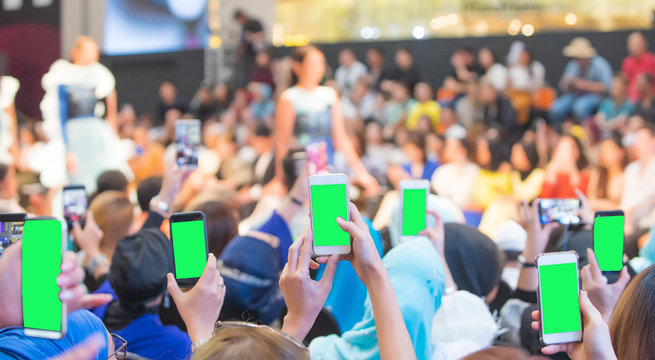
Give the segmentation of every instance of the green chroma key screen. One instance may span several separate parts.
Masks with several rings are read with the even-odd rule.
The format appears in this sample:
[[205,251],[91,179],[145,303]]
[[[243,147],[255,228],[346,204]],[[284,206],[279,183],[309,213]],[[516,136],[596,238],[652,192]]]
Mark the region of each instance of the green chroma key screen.
[[206,265],[207,257],[207,253],[204,224],[202,220],[194,220],[196,221],[178,222],[171,222],[171,234],[174,256],[176,278],[183,279],[197,278],[201,276]]
[[349,234],[341,229],[336,221],[337,216],[347,220],[347,212],[348,202],[345,184],[330,184],[328,185],[311,185],[312,214],[315,246],[345,246],[349,245],[350,239]]
[[404,189],[403,192],[402,217],[402,236],[416,236],[418,233],[426,228],[426,211],[427,189]]
[[620,271],[623,266],[623,251],[624,229],[624,216],[600,216],[595,218],[594,223],[594,252],[598,262],[601,271]]
[[565,263],[561,264],[543,265],[539,267],[541,305],[542,311],[544,334],[548,334],[577,331],[581,331],[581,321],[578,296],[578,288],[576,263]]
[[62,234],[61,223],[56,219],[49,220],[34,220],[26,221],[23,229],[22,252],[22,290],[24,327],[34,329],[60,332],[62,324],[62,305],[58,295],[60,290],[56,279],[60,272],[62,253]]

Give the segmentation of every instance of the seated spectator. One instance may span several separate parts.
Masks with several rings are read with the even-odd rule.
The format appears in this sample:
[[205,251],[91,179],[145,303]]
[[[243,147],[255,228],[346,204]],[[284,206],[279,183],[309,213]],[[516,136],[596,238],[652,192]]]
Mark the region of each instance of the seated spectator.
[[470,129],[479,124],[483,124],[484,118],[484,108],[480,101],[480,91],[478,83],[475,81],[471,81],[465,84],[465,95],[458,100],[455,105],[455,111],[459,122],[465,129]]
[[507,95],[517,112],[518,120],[520,124],[527,124],[530,120],[530,111],[533,104],[533,99],[538,91],[542,89],[546,86],[545,79],[545,67],[538,61],[534,59],[531,51],[527,49],[522,49],[519,55],[517,63],[511,66],[508,71],[508,88]]
[[212,96],[216,104],[217,108],[217,114],[222,115],[228,108],[232,101],[232,97],[230,91],[228,87],[225,83],[220,83],[215,85],[212,92]]
[[15,166],[11,165],[0,164],[0,212],[26,213],[26,211],[19,205],[17,196],[18,194],[18,183],[16,177],[16,171]]
[[271,55],[270,51],[263,50],[258,52],[255,56],[255,61],[253,66],[251,67],[249,77],[249,82],[263,83],[269,86],[271,90],[271,94],[275,92],[275,84],[272,72],[271,59]]
[[651,76],[655,76],[655,54],[648,51],[648,42],[644,35],[640,32],[633,32],[628,36],[627,43],[628,56],[623,61],[621,67],[621,71],[628,79],[628,96],[631,102],[636,102],[640,100],[637,77],[642,74],[647,74]]
[[530,202],[541,194],[545,175],[545,171],[538,166],[539,161],[536,146],[533,142],[523,141],[513,144],[511,152],[510,159],[513,171],[510,176],[512,192],[514,200],[522,200]]
[[626,151],[623,147],[619,136],[615,136],[604,139],[600,144],[599,165],[591,169],[588,194],[589,204],[593,210],[598,211],[611,210],[619,208],[622,193],[624,186],[624,169],[626,168],[628,159]]
[[417,102],[413,104],[409,111],[406,123],[406,127],[410,130],[416,130],[420,119],[423,116],[427,116],[431,122],[432,130],[436,132],[439,128],[441,107],[436,101],[432,99],[433,95],[433,91],[429,84],[421,82],[415,86],[414,91]]
[[511,167],[502,144],[495,134],[492,133],[478,137],[476,145],[476,162],[480,166],[480,170],[475,181],[473,188],[473,196],[477,205],[482,209],[485,209],[494,202],[499,199],[506,196],[511,195],[511,184],[510,177]]
[[653,75],[647,73],[638,74],[636,81],[636,85],[638,97],[633,113],[633,118],[638,117],[639,123],[643,124],[646,123],[655,123],[655,94],[653,90],[655,83]]
[[477,81],[484,72],[480,66],[476,63],[474,50],[470,47],[459,47],[450,58],[452,69],[449,75],[444,79],[444,88],[445,88],[451,91],[458,97],[466,91],[465,85],[471,82]]
[[213,115],[217,112],[217,107],[215,102],[212,96],[209,86],[205,85],[201,85],[198,89],[196,93],[189,106],[189,110],[197,120],[198,119],[203,123]]
[[504,92],[507,86],[508,75],[507,68],[499,62],[493,51],[487,47],[483,47],[478,52],[478,63],[483,70],[483,74],[481,80],[489,83],[499,92]]
[[367,71],[366,67],[363,63],[359,62],[352,49],[348,48],[339,51],[339,63],[340,65],[336,70],[334,74],[334,79],[336,80],[339,93],[346,96],[349,96],[357,81],[364,75],[366,75]]
[[634,104],[628,100],[627,93],[628,81],[626,77],[621,74],[613,76],[610,96],[602,101],[594,118],[594,122],[602,132],[605,138],[612,132],[625,133],[628,118],[633,114]]
[[107,170],[99,175],[96,181],[96,191],[89,196],[89,203],[91,203],[95,197],[106,191],[117,191],[121,192],[127,196],[128,194],[128,190],[129,182],[125,175],[121,171],[115,170]]
[[402,165],[402,174],[398,176],[389,174],[390,181],[395,184],[395,188],[399,189],[399,181],[404,179],[431,180],[435,171],[439,166],[439,162],[436,160],[427,159],[425,136],[417,132],[410,132],[407,140],[402,146],[403,151],[408,162]]
[[564,56],[572,59],[568,63],[560,80],[560,88],[563,94],[551,105],[550,118],[553,125],[558,126],[564,122],[569,116],[573,116],[578,123],[591,117],[600,103],[611,87],[612,69],[609,63],[599,55],[586,38],[576,37],[563,51]]
[[385,143],[383,137],[383,129],[380,123],[376,121],[370,121],[365,125],[364,134],[364,153],[361,161],[371,175],[378,179],[383,179],[387,175],[388,159],[391,157],[395,150],[393,145],[389,143]]
[[[421,82],[421,77],[419,72],[414,63],[414,57],[412,51],[408,48],[399,48],[395,54],[395,67],[391,69],[388,79],[407,84],[409,89],[414,89],[417,83]],[[381,87],[385,88],[384,81]]]
[[164,163],[163,161],[165,149],[161,144],[155,141],[154,136],[149,119],[142,117],[137,121],[133,133],[133,137],[135,148],[134,156],[127,161],[134,175],[134,180],[138,183],[151,176],[159,176],[163,175],[164,169]]
[[176,109],[182,113],[186,113],[188,110],[188,106],[178,97],[176,84],[173,82],[168,80],[161,83],[159,89],[159,97],[157,101],[155,114],[156,116],[154,126],[163,126],[165,123],[166,113],[172,109]]
[[390,75],[388,70],[385,65],[386,51],[381,47],[374,47],[367,50],[366,55],[366,62],[369,69],[368,73],[371,77],[373,82],[373,86],[375,90],[383,90],[389,92],[389,89],[381,89],[381,85],[382,81],[388,79],[389,75]]
[[589,174],[587,170],[588,163],[581,144],[577,138],[570,135],[565,135],[560,138],[556,146],[551,160],[546,167],[545,181],[541,193],[541,198],[577,198],[576,189],[586,194],[588,190]]
[[[470,209],[474,207],[473,191],[475,182],[478,176],[479,166],[469,160],[469,145],[467,140],[463,138],[451,137],[447,137],[442,158],[443,164],[436,169],[431,180],[432,187],[437,194],[451,199],[460,209]],[[456,183],[452,179],[458,179]]]
[[515,142],[520,138],[522,131],[517,119],[517,115],[515,109],[507,98],[496,90],[490,83],[483,81],[480,86],[480,103],[483,107],[483,124],[490,129],[494,129],[500,133],[501,139],[509,145]]
[[342,95],[340,99],[341,111],[342,114],[349,127],[361,130],[356,128],[360,127],[364,120],[372,116],[375,111],[376,102],[375,95],[373,92],[373,85],[372,80],[367,74],[359,78],[354,84],[348,96]]
[[416,102],[411,96],[411,91],[409,88],[407,83],[394,81],[389,81],[390,93],[391,97],[387,100],[383,106],[382,112],[383,116],[382,120],[385,128],[385,138],[389,138],[392,137],[394,128],[401,120],[405,120],[410,110]]
[[269,84],[264,83],[250,82],[247,87],[250,95],[252,99],[249,105],[250,114],[254,119],[255,124],[263,124],[271,126],[273,122],[273,118],[275,110],[275,104],[272,98],[272,89]]
[[636,159],[625,168],[623,189],[621,197],[620,207],[625,212],[626,220],[626,234],[638,230],[644,231],[652,226],[655,222],[652,215],[655,208],[655,183],[651,180],[655,178],[655,132],[650,126],[644,126],[636,132],[634,145],[633,146]]

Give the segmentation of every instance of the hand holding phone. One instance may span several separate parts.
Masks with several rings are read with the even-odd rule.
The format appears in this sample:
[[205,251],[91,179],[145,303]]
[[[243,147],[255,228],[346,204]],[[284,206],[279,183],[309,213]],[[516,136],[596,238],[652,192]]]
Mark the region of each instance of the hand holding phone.
[[313,233],[313,252],[317,255],[348,254],[351,250],[350,234],[342,230],[337,222],[337,218],[341,218],[346,220],[350,220],[349,207],[348,177],[344,174],[331,174],[329,175],[314,175],[309,178],[309,190],[311,214],[311,222]]
[[201,124],[200,120],[194,119],[180,119],[175,122],[175,136],[176,158],[176,163],[178,167],[189,167],[194,168],[198,166],[198,153],[201,141]]
[[553,222],[557,222],[564,225],[576,225],[580,224],[581,220],[578,214],[581,207],[581,201],[578,199],[540,199],[539,204],[539,218],[542,225],[543,225]]
[[426,228],[427,208],[427,201],[429,193],[430,182],[426,180],[405,180],[400,182],[401,196],[401,241],[412,239],[418,237],[420,232]]
[[206,231],[205,216],[203,212],[197,211],[196,212],[178,213],[172,214],[169,220],[170,224],[171,244],[173,252],[174,262],[174,275],[178,285],[185,287],[191,287],[196,283],[202,274],[207,262],[208,250]]
[[578,255],[573,251],[540,254],[536,260],[538,275],[538,299],[540,314],[540,322],[541,340],[546,345],[578,341],[582,339],[582,328],[580,310],[578,298],[579,294],[579,282]]

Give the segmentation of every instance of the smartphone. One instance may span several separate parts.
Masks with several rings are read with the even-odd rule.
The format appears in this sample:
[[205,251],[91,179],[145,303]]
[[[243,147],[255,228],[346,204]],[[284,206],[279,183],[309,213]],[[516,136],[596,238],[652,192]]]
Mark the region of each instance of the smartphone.
[[538,300],[541,318],[541,339],[544,345],[580,341],[582,337],[582,323],[579,302],[579,278],[578,257],[575,251],[548,253],[539,255],[536,260],[538,275]]
[[309,176],[316,175],[320,175],[329,174],[328,160],[328,148],[326,142],[315,142],[307,145],[305,149],[307,164],[308,174]]
[[200,120],[194,119],[180,119],[175,122],[175,132],[176,162],[178,167],[198,167],[198,153],[201,140],[201,124]]
[[172,250],[174,259],[174,275],[179,285],[183,287],[192,287],[198,280],[202,274],[206,265],[208,253],[208,248],[206,231],[205,214],[199,211],[194,212],[176,213],[171,215],[169,219]]
[[311,223],[313,234],[313,251],[315,255],[349,254],[351,250],[351,241],[350,236],[346,231],[342,230],[336,221],[337,216],[349,221],[349,200],[348,179],[345,174],[330,174],[326,175],[314,175],[309,178],[310,211]]
[[66,220],[67,228],[71,230],[75,222],[78,222],[83,229],[85,225],[85,219],[87,208],[87,196],[85,188],[83,185],[73,185],[64,187],[62,195],[64,211],[64,219]]
[[401,240],[407,240],[417,237],[419,232],[425,230],[427,222],[426,219],[427,204],[430,182],[426,180],[405,180],[400,182],[401,196],[401,209],[402,213],[401,220]]
[[21,240],[22,238],[24,222],[27,220],[27,214],[23,213],[2,213],[0,216],[0,258],[7,247]]
[[623,267],[624,228],[625,220],[624,213],[620,210],[615,211],[599,211],[595,213],[593,229],[593,245],[596,258],[601,271],[605,273],[619,273]]
[[544,225],[553,222],[557,222],[564,225],[576,225],[580,224],[581,220],[578,214],[579,210],[581,207],[581,203],[579,199],[556,199],[553,198],[549,199],[540,199],[539,204],[539,215],[541,224]]
[[57,278],[61,271],[60,270],[67,232],[65,220],[52,217],[37,217],[25,221],[23,229],[22,244],[22,309],[24,333],[29,336],[53,339],[60,339],[66,334],[66,304],[59,300],[59,293],[60,289],[57,283]]

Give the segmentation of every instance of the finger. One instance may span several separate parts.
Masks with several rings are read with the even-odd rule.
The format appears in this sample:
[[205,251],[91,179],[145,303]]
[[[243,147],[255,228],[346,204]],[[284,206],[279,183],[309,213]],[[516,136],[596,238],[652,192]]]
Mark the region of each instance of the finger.
[[64,273],[64,272],[60,273],[57,278],[57,283],[62,289],[78,285],[82,282],[85,276],[84,270],[80,267],[75,267],[73,271],[68,272]]
[[71,309],[69,309],[70,312],[77,310],[78,306],[77,307],[78,300],[82,298],[82,296],[86,294],[87,290],[85,286],[80,284],[79,286],[72,287],[66,288],[59,292],[59,299],[64,302],[71,304]]
[[62,255],[62,262],[60,267],[61,273],[69,273],[73,271],[78,267],[77,264],[77,258],[76,256],[73,252],[67,251]]
[[339,260],[339,256],[337,255],[330,256],[324,273],[319,283],[323,291],[330,291],[336,270],[337,265]]
[[77,221],[73,223],[73,225],[72,232],[74,240],[77,241],[80,239],[82,231],[80,224]]
[[435,218],[435,228],[437,223],[442,222],[442,219],[440,215],[436,212],[432,210],[428,209],[427,208],[426,213],[429,215]]
[[557,344],[553,345],[549,345],[543,348],[542,349],[542,353],[546,355],[552,355],[556,354],[560,352],[566,352],[568,348],[566,344]]
[[309,231],[306,231],[305,234],[298,239],[289,247],[288,258],[287,262],[291,271],[295,271],[297,267],[298,258],[299,256],[300,250],[305,240],[309,235]]
[[320,264],[324,264],[328,262],[329,258],[329,256],[321,256],[316,258],[316,262],[318,262]]
[[425,236],[429,238],[432,238],[432,231],[430,229],[426,228],[426,229],[419,232],[418,235],[423,236]]
[[587,248],[587,254],[590,274],[593,280],[596,281],[602,281],[602,277],[603,277],[602,273],[600,269],[596,258],[594,252],[591,248]]
[[619,279],[613,284],[611,285],[614,290],[614,292],[621,292],[624,290],[631,278],[628,269],[625,265],[621,271]]
[[87,227],[96,228],[97,226],[93,214],[93,212],[89,210],[89,211],[86,212],[85,229]]
[[[531,221],[535,223],[535,226],[538,226],[538,222],[537,219],[539,219],[539,208],[540,200],[542,199],[537,198],[532,201],[531,218],[527,220],[529,222]],[[527,203],[526,204],[526,215],[531,213],[529,208],[528,210]]]
[[583,319],[585,326],[593,321],[599,321],[603,322],[602,316],[598,310],[594,306],[591,302],[586,291],[582,291],[580,295],[579,301]]
[[350,216],[352,221],[359,226],[363,228],[367,228],[367,226],[362,217],[358,209],[354,203],[350,202],[349,204]]
[[542,324],[538,321],[532,321],[531,324],[532,329],[536,331],[539,331],[541,326],[539,325]]
[[99,334],[95,334],[90,336],[83,342],[67,351],[58,357],[52,358],[49,360],[73,360],[90,359],[95,358],[103,347],[105,342],[104,338]]
[[585,265],[581,270],[581,274],[582,284],[583,290],[587,291],[591,288],[594,283],[594,282],[589,269],[589,265]]
[[167,288],[168,292],[172,297],[174,301],[176,304],[180,304],[181,296],[182,298],[183,294],[178,285],[172,273],[168,273],[167,276],[168,283]]
[[536,321],[540,320],[540,311],[538,310],[534,310],[536,311],[532,311],[531,316],[533,320],[538,320]]
[[113,300],[113,296],[110,294],[87,294],[82,296],[81,303],[81,307],[87,309],[95,308],[101,306],[110,302]]
[[209,253],[207,260],[206,265],[200,278],[197,284],[207,285],[211,285],[215,280],[218,275],[218,271],[216,268],[216,259],[213,253]]
[[297,265],[296,272],[305,273],[308,275],[309,271],[308,271],[311,259],[312,251],[311,246],[312,248],[312,242],[305,239],[301,247]]
[[309,266],[311,268],[309,269],[316,270],[320,267],[320,264],[317,262],[313,260],[310,260]]

